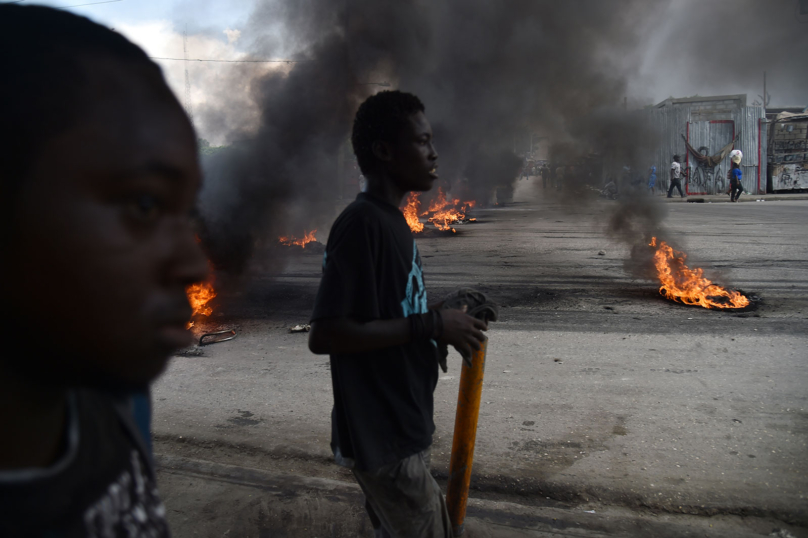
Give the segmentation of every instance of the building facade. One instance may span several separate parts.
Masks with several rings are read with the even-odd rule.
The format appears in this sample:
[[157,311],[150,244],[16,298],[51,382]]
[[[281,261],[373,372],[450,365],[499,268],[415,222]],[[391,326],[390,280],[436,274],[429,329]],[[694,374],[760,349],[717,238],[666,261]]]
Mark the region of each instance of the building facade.
[[669,184],[670,165],[675,154],[681,155],[683,168],[688,173],[684,185],[688,195],[722,194],[728,190],[727,173],[730,168],[729,150],[740,149],[744,155],[741,164],[744,191],[753,194],[766,193],[766,164],[767,160],[766,121],[763,108],[759,106],[748,106],[746,94],[706,97],[670,98],[645,111],[652,131],[658,135],[657,151],[650,157],[657,168],[658,182],[663,189]]
[[769,117],[768,172],[768,188],[773,192],[787,192],[800,191],[808,189],[808,108],[790,107],[789,109],[767,110],[767,117]]

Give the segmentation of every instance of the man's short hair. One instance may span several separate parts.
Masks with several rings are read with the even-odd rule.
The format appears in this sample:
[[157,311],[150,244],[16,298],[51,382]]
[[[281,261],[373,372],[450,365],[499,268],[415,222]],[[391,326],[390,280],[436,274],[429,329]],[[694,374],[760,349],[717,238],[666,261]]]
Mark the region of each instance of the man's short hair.
[[0,68],[4,81],[0,86],[0,180],[5,196],[16,191],[20,184],[24,182],[44,143],[74,125],[87,111],[95,96],[87,91],[90,81],[90,72],[81,63],[82,57],[94,55],[110,56],[117,60],[153,66],[156,80],[164,81],[160,68],[149,59],[143,50],[118,33],[85,18],[60,10],[37,6],[0,5]]
[[354,120],[352,134],[352,146],[359,166],[362,172],[366,176],[374,171],[376,160],[372,148],[373,143],[377,141],[393,142],[404,127],[409,117],[414,114],[425,111],[425,107],[418,97],[409,93],[398,91],[382,91],[369,97],[360,105]]
[[673,160],[677,162],[682,158],[677,154],[673,156]]

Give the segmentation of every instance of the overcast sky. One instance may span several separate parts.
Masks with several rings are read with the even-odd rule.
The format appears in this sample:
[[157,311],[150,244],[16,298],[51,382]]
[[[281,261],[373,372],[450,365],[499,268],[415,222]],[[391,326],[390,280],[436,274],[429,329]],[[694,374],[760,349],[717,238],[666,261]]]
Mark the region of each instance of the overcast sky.
[[[659,0],[667,6],[663,14],[639,25],[645,44],[644,59],[628,80],[628,100],[635,105],[656,103],[668,97],[746,93],[750,104],[762,93],[763,69],[768,70],[771,106],[808,105],[806,58],[808,54],[808,15],[798,15],[798,0]],[[116,29],[144,48],[150,56],[183,58],[183,31],[187,29],[189,58],[238,59],[247,57],[250,44],[243,41],[241,31],[247,24],[256,0],[121,0],[112,2],[69,8],[74,12]],[[189,64],[192,103],[200,104],[213,97],[204,90],[211,80],[227,80],[230,70],[246,66],[196,62]],[[169,83],[183,100],[184,94],[184,61],[156,60],[163,66]],[[39,4],[61,7],[96,2],[101,0],[39,0]],[[249,66],[257,72],[275,67],[270,65]]]

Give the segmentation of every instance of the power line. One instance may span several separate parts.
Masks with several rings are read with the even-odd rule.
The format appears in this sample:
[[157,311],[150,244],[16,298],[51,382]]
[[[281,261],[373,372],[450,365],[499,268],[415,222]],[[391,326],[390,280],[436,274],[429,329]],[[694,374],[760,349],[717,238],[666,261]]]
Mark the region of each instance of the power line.
[[104,0],[106,1],[88,3],[84,4],[75,5],[67,6],[54,6],[55,9],[63,9],[93,5],[120,2],[124,0]]
[[296,63],[305,62],[311,60],[290,60],[286,59],[268,60],[234,60],[212,59],[202,59],[182,58],[160,57],[148,57],[152,59],[192,62],[206,62],[229,63]]

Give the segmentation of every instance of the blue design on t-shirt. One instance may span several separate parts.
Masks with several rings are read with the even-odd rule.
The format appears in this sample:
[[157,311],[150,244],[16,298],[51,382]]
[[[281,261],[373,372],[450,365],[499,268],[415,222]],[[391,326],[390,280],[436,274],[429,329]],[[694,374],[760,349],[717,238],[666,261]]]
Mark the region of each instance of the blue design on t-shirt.
[[405,298],[401,303],[404,318],[414,314],[421,314],[427,312],[427,296],[423,281],[421,262],[417,247],[414,239],[413,241],[413,257],[411,270],[408,276],[406,288],[406,294]]

